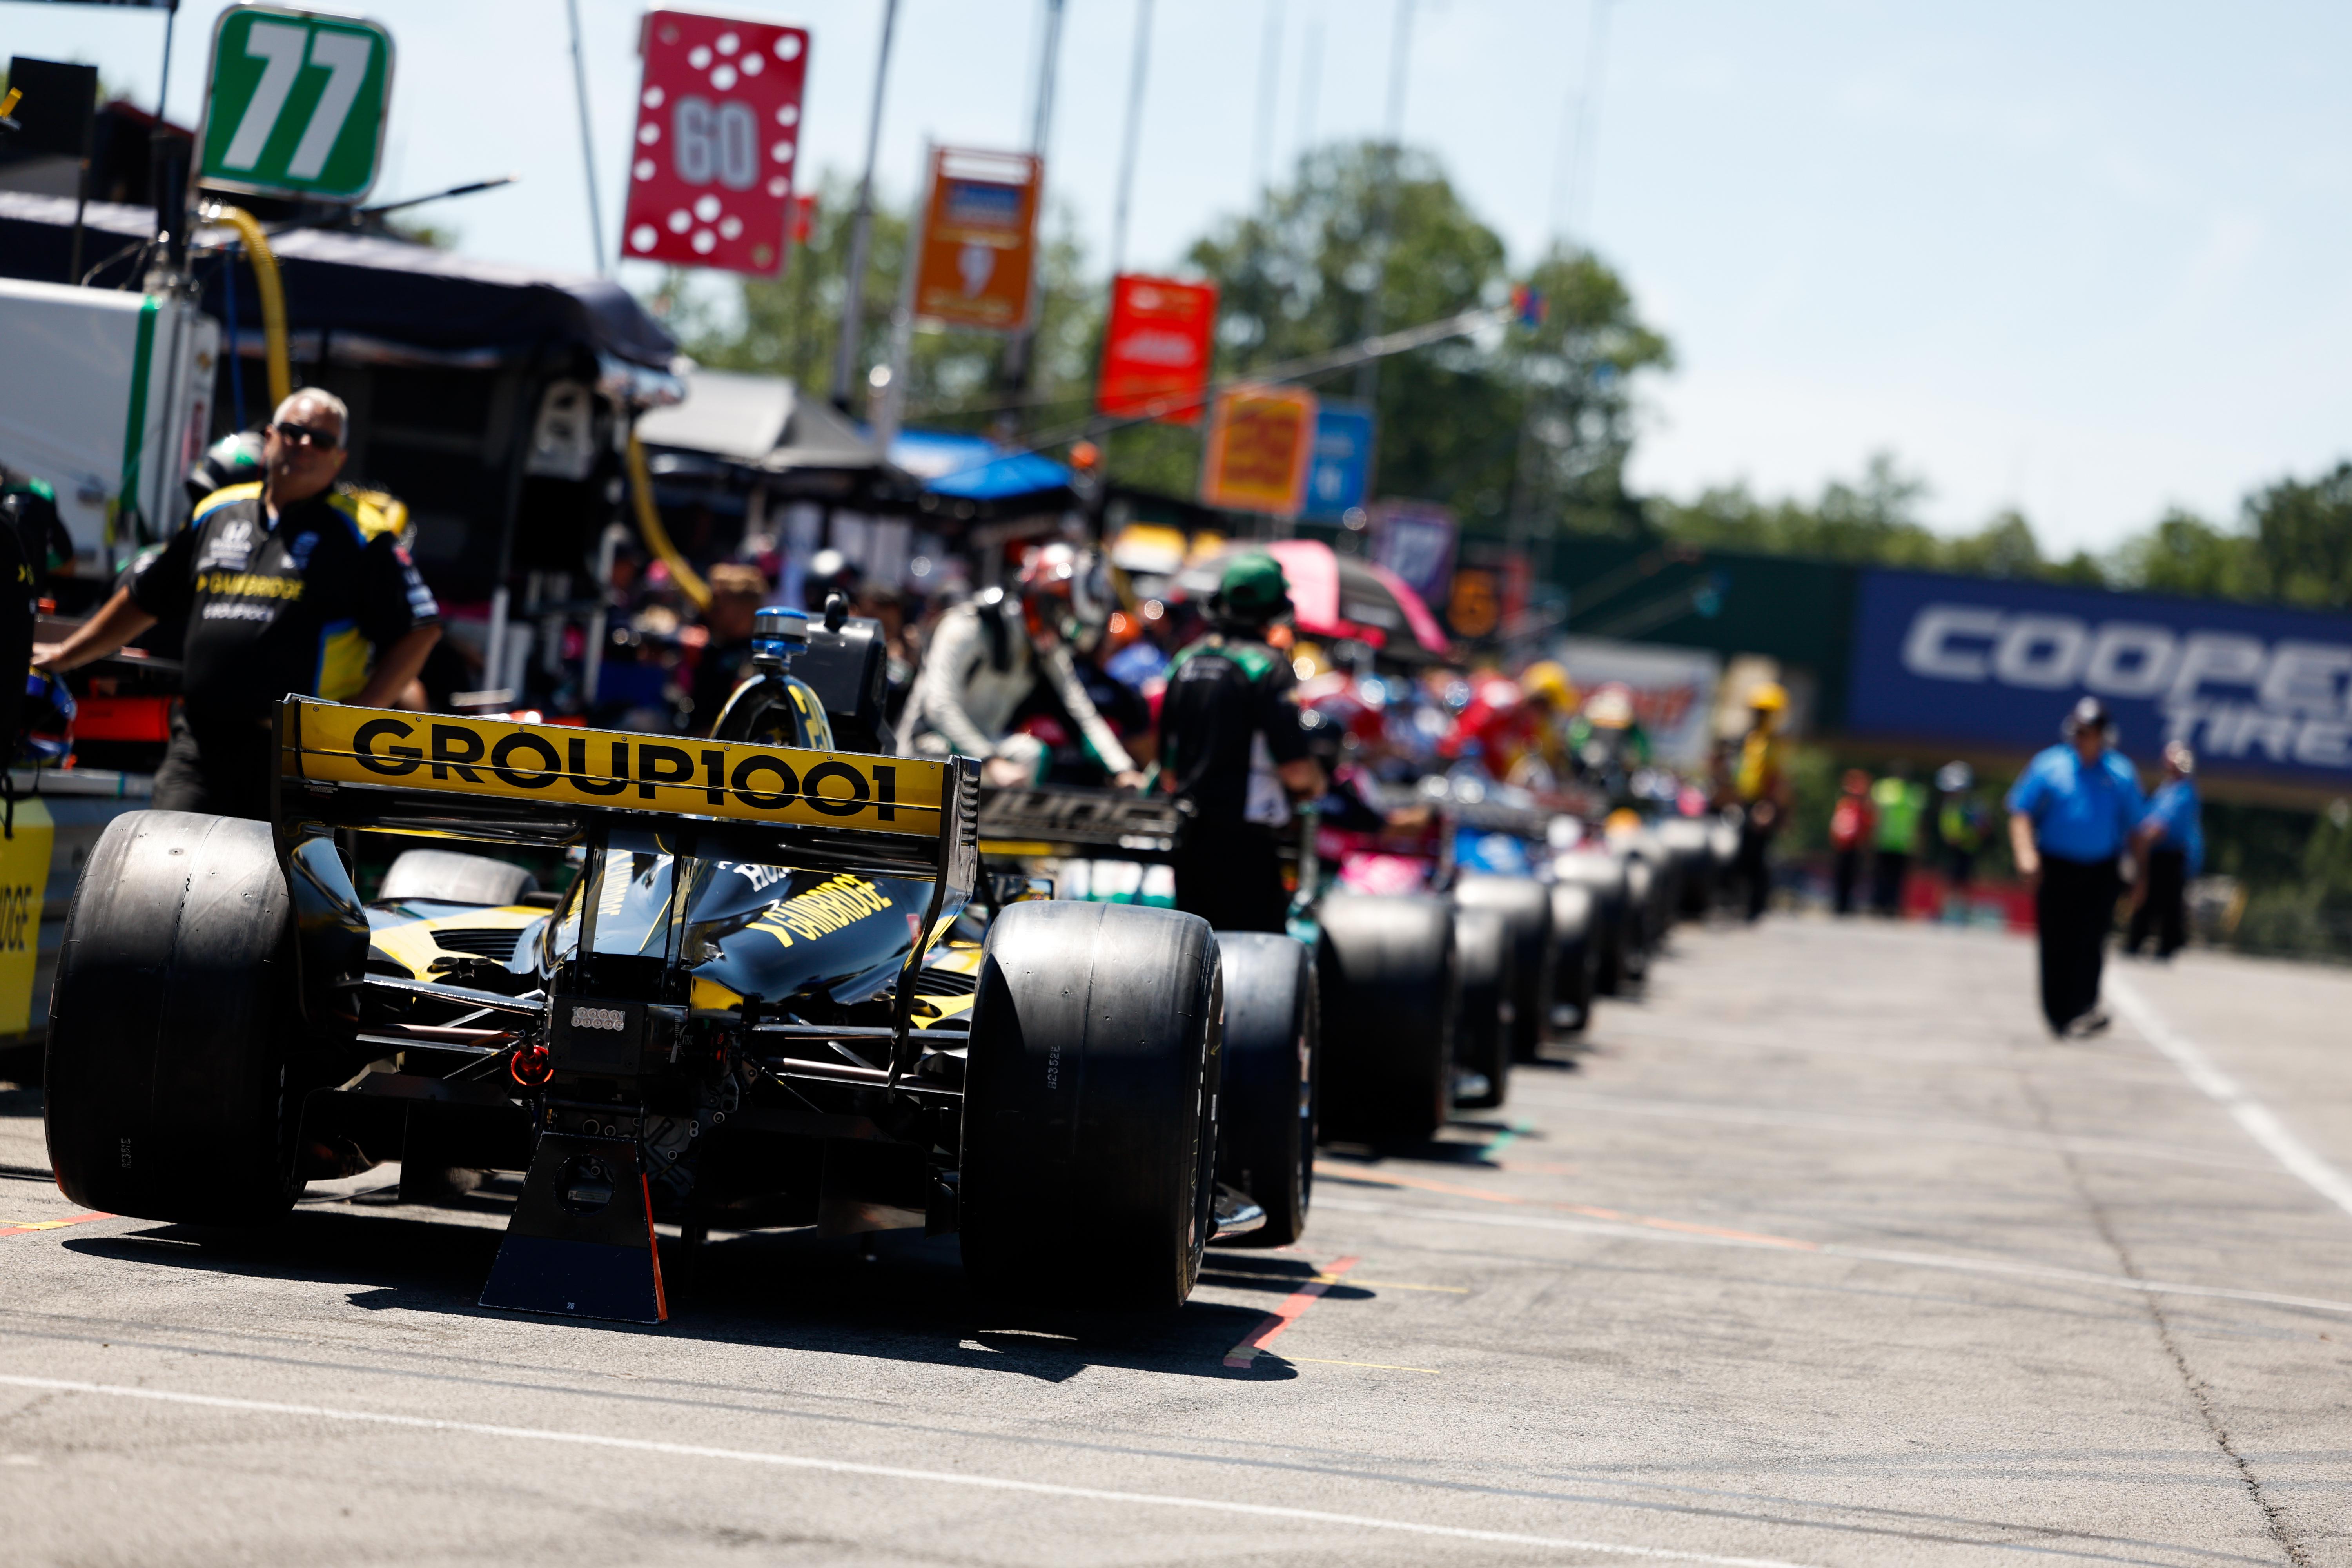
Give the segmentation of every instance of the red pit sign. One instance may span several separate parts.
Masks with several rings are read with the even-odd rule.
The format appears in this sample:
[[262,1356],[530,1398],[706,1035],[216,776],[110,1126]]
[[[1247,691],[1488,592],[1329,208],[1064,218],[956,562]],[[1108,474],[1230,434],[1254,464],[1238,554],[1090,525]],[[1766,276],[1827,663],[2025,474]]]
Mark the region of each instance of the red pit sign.
[[783,266],[809,46],[805,28],[657,9],[646,15],[640,42],[644,63],[621,254],[629,258],[774,276]]

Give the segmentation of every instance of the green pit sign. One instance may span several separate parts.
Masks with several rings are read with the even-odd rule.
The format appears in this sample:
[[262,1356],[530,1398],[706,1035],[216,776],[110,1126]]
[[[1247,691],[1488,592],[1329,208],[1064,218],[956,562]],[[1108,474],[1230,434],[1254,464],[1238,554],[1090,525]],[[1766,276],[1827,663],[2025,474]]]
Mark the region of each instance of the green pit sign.
[[389,30],[373,21],[259,5],[235,5],[224,12],[215,26],[197,180],[207,187],[326,201],[356,202],[364,197],[377,178],[393,72],[394,48]]

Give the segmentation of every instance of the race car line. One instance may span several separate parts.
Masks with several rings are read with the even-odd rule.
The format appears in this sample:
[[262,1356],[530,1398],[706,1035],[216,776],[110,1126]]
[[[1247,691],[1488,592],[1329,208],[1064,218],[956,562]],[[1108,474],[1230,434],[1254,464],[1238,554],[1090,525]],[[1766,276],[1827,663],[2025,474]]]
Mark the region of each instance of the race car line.
[[2089,1286],[2143,1294],[2207,1298],[2352,1315],[2352,1302],[2278,1293],[2136,1279],[2020,1261],[1871,1248],[1762,1237],[1670,1222],[1656,1225],[1487,1214],[1467,1209],[1414,1208],[1318,1195],[1317,1206],[1345,1213],[1604,1236],[1619,1238],[1791,1252],[1852,1260]]
[[1071,1499],[1280,1520],[1448,1539],[1477,1541],[1644,1560],[1717,1565],[1720,1568],[1816,1568],[1783,1560],[1743,1557],[1422,1522],[1225,1500],[1117,1490],[964,1473],[934,1471],[761,1451],[724,1448],[597,1434],[509,1426],[2,1373],[0,1385],[265,1415],[573,1446]]
[[118,1217],[109,1213],[91,1212],[59,1219],[29,1223],[0,1228],[0,1237],[52,1230],[84,1223]]
[[2352,1215],[2352,1179],[2323,1159],[2281,1123],[2271,1110],[2218,1067],[2195,1041],[2176,1030],[2126,978],[2110,974],[2106,988],[2117,1009],[2153,1047],[2175,1065],[2191,1084],[2221,1105],[2253,1140],[2294,1174],[2347,1214]]
[[1360,1258],[1351,1255],[1336,1260],[1303,1285],[1238,1342],[1223,1358],[1226,1368],[1246,1369],[1267,1344],[1282,1334]]

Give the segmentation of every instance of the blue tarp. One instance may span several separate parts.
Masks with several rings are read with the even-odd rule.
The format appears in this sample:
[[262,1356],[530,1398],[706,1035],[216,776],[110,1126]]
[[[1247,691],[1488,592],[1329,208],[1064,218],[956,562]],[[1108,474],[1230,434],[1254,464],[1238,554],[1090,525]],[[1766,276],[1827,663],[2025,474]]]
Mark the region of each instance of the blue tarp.
[[890,445],[888,461],[917,479],[927,492],[961,500],[992,502],[1066,488],[1073,475],[1066,466],[1035,454],[1012,453],[984,437],[934,431],[906,430]]

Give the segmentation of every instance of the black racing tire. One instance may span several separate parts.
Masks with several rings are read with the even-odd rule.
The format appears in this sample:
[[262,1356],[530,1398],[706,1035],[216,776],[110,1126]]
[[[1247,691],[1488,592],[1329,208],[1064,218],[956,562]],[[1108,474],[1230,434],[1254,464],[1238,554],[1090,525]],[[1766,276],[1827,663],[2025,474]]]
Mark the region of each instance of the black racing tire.
[[1320,1121],[1325,1140],[1363,1142],[1412,1142],[1432,1138],[1450,1114],[1453,1089],[1454,909],[1450,900],[1436,897],[1331,894],[1319,904],[1318,986],[1323,1007]]
[[292,1159],[303,1086],[295,1081],[291,1047],[298,1037],[289,900],[268,823],[180,812],[140,810],[110,822],[82,870],[67,914],[53,993],[45,1063],[45,1126],[51,1163],[65,1194],[86,1208],[150,1219],[222,1224],[258,1224],[286,1210],[300,1191]]
[[1265,1212],[1265,1225],[1234,1239],[1239,1246],[1276,1247],[1294,1243],[1304,1231],[1311,1199],[1318,1011],[1313,954],[1306,945],[1287,936],[1260,932],[1225,932],[1219,935],[1223,983],[1223,1024],[1217,1150],[1217,1179],[1247,1194]]
[[1714,901],[1716,876],[1707,824],[1699,818],[1676,817],[1662,821],[1654,830],[1674,865],[1678,895],[1675,914],[1679,919],[1703,919]]
[[536,879],[526,868],[485,856],[437,849],[409,849],[398,856],[388,868],[375,897],[381,901],[415,900],[488,906],[512,905],[536,888]]
[[1597,931],[1598,900],[1592,888],[1574,883],[1556,883],[1550,887],[1552,1005],[1549,1021],[1554,1032],[1580,1033],[1589,1026],[1596,998],[1600,948]]
[[1545,1024],[1553,1005],[1555,979],[1549,954],[1552,945],[1550,889],[1530,879],[1475,875],[1462,877],[1454,889],[1457,905],[1497,910],[1508,923],[1515,971],[1511,992],[1510,1053],[1514,1060],[1531,1061],[1539,1054]]
[[1004,908],[988,931],[971,1021],[962,1132],[960,1219],[965,1270],[983,1295],[1141,1310],[1174,1310],[1191,1295],[1212,1225],[1222,1014],[1218,942],[1205,921],[1170,910],[1077,901],[1032,901]]
[[1644,859],[1629,857],[1624,861],[1626,895],[1623,915],[1620,969],[1624,980],[1638,984],[1645,978],[1654,949],[1654,933],[1653,918],[1656,884],[1656,869]]
[[[1516,987],[1517,956],[1509,924],[1500,910],[1484,908],[1457,908],[1455,918],[1455,1106],[1466,1109],[1493,1109],[1506,1102],[1513,1058],[1511,1003]],[[1482,1082],[1476,1087],[1467,1087],[1474,1076]]]
[[1556,863],[1556,874],[1561,882],[1588,888],[1592,897],[1591,930],[1594,947],[1594,984],[1597,995],[1612,996],[1622,994],[1629,977],[1626,964],[1630,904],[1624,864],[1602,850],[1583,850],[1561,857]]

